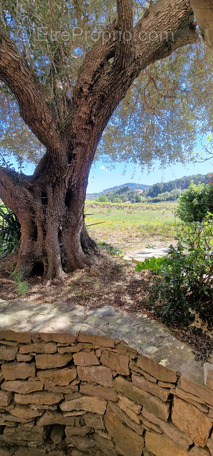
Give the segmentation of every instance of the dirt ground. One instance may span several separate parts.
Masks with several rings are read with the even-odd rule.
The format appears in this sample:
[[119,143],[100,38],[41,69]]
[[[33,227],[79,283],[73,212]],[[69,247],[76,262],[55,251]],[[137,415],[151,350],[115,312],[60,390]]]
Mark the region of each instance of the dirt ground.
[[[6,300],[20,299],[25,301],[38,302],[57,302],[62,301],[68,303],[84,305],[86,309],[97,308],[108,305],[131,312],[139,312],[147,317],[159,320],[158,309],[153,306],[151,310],[147,303],[147,296],[153,280],[151,273],[149,271],[135,272],[135,263],[125,260],[114,252],[109,253],[109,248],[102,248],[96,266],[82,270],[78,270],[73,273],[67,275],[63,283],[52,283],[45,281],[39,276],[32,277],[26,282],[16,280],[11,273],[14,268],[15,262],[15,255],[9,256],[1,260],[0,275],[0,298]],[[198,359],[207,359],[213,350],[213,333],[210,333],[197,319],[193,325],[187,328],[170,327],[171,332],[179,339],[191,345],[195,352]]]

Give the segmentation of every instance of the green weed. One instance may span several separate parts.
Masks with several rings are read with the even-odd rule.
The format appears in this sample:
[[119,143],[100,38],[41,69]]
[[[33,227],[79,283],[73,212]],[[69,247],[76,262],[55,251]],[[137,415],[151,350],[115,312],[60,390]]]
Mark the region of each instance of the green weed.
[[27,281],[23,280],[24,278],[22,273],[21,272],[15,273],[17,272],[11,272],[11,275],[13,278],[17,283],[17,293],[20,295],[25,295],[27,292],[29,287],[29,283]]
[[143,270],[150,270],[154,271],[155,274],[161,273],[162,271],[162,267],[165,266],[166,262],[166,257],[155,258],[154,256],[150,258],[138,263],[135,269],[136,272]]
[[99,247],[106,249],[110,254],[115,255],[123,256],[123,254],[122,250],[119,249],[105,242],[100,242],[99,245]]

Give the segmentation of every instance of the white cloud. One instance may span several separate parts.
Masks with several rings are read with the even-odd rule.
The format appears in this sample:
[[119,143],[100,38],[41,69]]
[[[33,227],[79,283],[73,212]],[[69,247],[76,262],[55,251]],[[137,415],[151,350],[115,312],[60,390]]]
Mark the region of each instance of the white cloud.
[[100,169],[105,170],[106,170],[106,167],[102,165],[100,168]]

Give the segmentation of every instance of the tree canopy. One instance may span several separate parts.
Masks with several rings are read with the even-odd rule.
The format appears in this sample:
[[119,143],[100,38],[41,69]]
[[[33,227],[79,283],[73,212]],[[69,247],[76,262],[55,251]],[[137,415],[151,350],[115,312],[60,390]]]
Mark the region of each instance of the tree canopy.
[[[96,155],[101,154],[108,160],[127,161],[150,164],[158,157],[162,162],[182,160],[189,158],[197,138],[212,130],[213,109],[212,105],[213,81],[212,74],[204,44],[199,37],[196,42],[183,48],[179,48],[164,60],[157,60],[139,74],[111,118],[100,142]],[[1,28],[15,43],[19,51],[25,55],[30,68],[32,68],[44,91],[47,103],[53,109],[61,131],[65,128],[70,116],[70,108],[77,79],[86,55],[100,40],[107,41],[111,32],[111,24],[117,21],[116,1],[53,0],[45,2],[41,0],[3,0],[1,7]],[[37,162],[44,153],[44,146],[32,132],[19,113],[20,108],[10,88],[2,82],[0,88],[1,130],[0,148],[2,159],[8,159],[8,154],[14,154],[21,163],[23,159]],[[132,12],[134,24],[145,16],[150,3],[144,0],[135,0]],[[172,46],[173,32],[161,29],[160,32],[152,29],[149,38],[154,41],[157,33],[161,33],[163,37],[167,36],[168,46]],[[148,32],[141,31],[141,39],[146,41]]]

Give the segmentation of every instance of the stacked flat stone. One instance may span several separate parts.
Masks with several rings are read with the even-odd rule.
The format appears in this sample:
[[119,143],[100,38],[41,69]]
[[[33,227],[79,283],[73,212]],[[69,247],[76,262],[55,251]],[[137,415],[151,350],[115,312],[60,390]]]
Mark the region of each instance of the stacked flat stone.
[[51,333],[19,333],[5,330],[0,332],[0,444],[16,444],[25,447],[43,448],[48,440],[56,449],[63,441],[69,446],[72,456],[91,455],[122,456],[213,456],[213,366],[207,362],[205,366],[205,384],[199,384],[139,353],[122,342],[105,337],[82,334],[76,336],[66,333],[55,334]]

